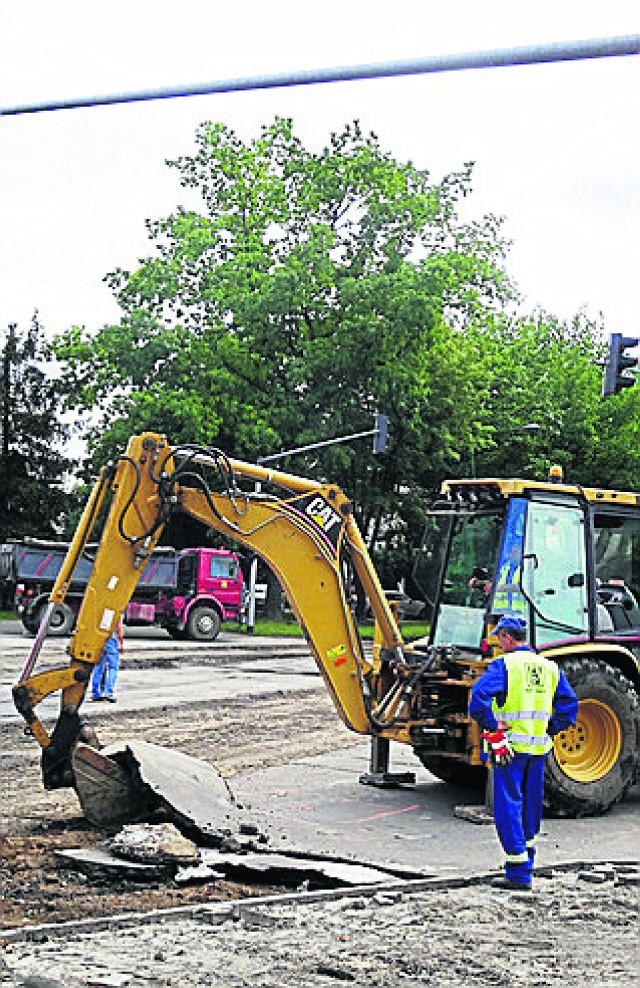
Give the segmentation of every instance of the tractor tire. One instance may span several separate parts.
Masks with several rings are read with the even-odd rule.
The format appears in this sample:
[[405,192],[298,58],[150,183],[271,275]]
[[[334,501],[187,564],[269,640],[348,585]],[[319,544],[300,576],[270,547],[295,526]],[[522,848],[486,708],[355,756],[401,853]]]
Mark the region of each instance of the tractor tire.
[[621,799],[633,782],[638,765],[640,732],[638,697],[632,683],[620,671],[601,659],[587,658],[568,661],[561,666],[580,701],[576,725],[555,737],[553,748],[546,765],[544,806],[547,816],[575,818],[602,814]]
[[216,639],[219,633],[221,625],[221,619],[219,613],[215,608],[201,605],[193,609],[189,615],[187,622],[187,633],[189,638],[198,641],[212,641]]
[[[72,609],[65,604],[55,606],[50,622],[47,634],[50,637],[60,637],[70,635],[75,627],[76,619]],[[23,625],[28,633],[34,637],[37,635],[46,611],[47,603],[42,603],[35,611],[32,616],[28,619],[23,618]]]
[[476,790],[484,790],[486,783],[486,769],[480,766],[472,766],[460,761],[448,758],[434,753],[416,750],[416,753],[422,764],[429,772],[437,778],[457,788],[464,788]]

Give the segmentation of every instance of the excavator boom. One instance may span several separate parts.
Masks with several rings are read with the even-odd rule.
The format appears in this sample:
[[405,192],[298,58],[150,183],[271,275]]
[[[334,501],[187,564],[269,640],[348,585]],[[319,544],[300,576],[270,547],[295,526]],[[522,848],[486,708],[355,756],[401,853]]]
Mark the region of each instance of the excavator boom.
[[[75,784],[70,755],[82,732],[79,711],[93,667],[135,589],[146,560],[155,547],[171,512],[180,510],[259,554],[275,573],[302,628],[342,721],[352,730],[365,734],[392,728],[403,699],[403,675],[382,698],[377,688],[382,662],[397,671],[404,665],[402,638],[354,518],[353,505],[339,488],[226,457],[221,451],[192,446],[172,448],[162,435],[148,433],[131,438],[126,454],[100,476],[50,598],[52,605],[62,602],[76,562],[91,534],[91,525],[110,487],[113,497],[73,636],[69,645],[69,665],[34,675],[33,670],[47,627],[42,627],[14,692],[14,702],[43,749],[43,776],[46,789]],[[381,649],[375,661],[366,660],[350,607],[346,570],[348,560],[356,572],[369,599],[379,627]],[[56,689],[61,691],[61,713],[50,737],[33,708]],[[278,494],[240,488],[242,478],[277,489]]]

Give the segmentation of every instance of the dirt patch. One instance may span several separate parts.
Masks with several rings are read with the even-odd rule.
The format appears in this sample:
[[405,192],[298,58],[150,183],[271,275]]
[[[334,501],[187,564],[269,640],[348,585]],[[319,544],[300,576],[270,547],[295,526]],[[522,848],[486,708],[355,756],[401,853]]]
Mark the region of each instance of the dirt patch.
[[82,820],[71,821],[61,829],[49,827],[44,834],[35,833],[29,837],[9,837],[0,839],[0,884],[3,890],[0,924],[3,928],[72,920],[98,915],[110,915],[128,912],[144,912],[151,909],[166,908],[207,901],[222,901],[271,893],[279,890],[269,886],[245,886],[220,880],[188,888],[176,886],[171,879],[154,882],[139,882],[87,876],[68,868],[61,868],[54,858],[54,850],[69,848],[101,846],[105,834],[86,828]]
[[187,917],[82,933],[69,931],[48,941],[44,934],[38,942],[9,944],[0,960],[0,979],[4,972],[14,985],[30,985],[49,988],[101,986],[210,988],[218,984],[230,988],[318,988],[341,984],[370,988],[410,985],[444,988],[517,988],[524,983],[534,988],[582,988],[586,984],[628,988],[637,983],[637,896],[631,889],[618,889],[612,884],[585,889],[575,874],[539,880],[536,892],[528,895],[492,891],[480,886],[408,894],[379,891],[374,896],[274,905],[247,903]]
[[[593,886],[571,873],[537,879],[534,894],[499,892],[482,885],[409,894],[378,890],[371,896],[268,906],[257,899],[282,889],[221,880],[185,887],[169,881],[138,882],[88,875],[57,865],[53,851],[73,847],[98,847],[105,835],[88,826],[74,794],[69,791],[45,792],[41,787],[38,746],[13,726],[0,730],[0,767],[3,783],[0,829],[0,928],[18,928],[127,913],[147,914],[145,922],[128,925],[112,919],[113,929],[82,932],[69,929],[59,936],[35,931],[36,941],[0,944],[0,983],[45,988],[84,988],[88,985],[164,988],[206,988],[221,983],[227,988],[305,988],[342,983],[375,988],[404,985],[515,988],[525,982],[533,988],[581,988],[586,983],[628,988],[638,980],[637,888],[618,886],[613,879]],[[314,693],[279,695],[218,704],[206,703],[105,716],[92,712],[92,720],[105,744],[129,734],[162,745],[172,745],[215,766],[227,777],[360,743],[340,725],[325,690]],[[200,905],[200,913],[183,910],[170,920],[149,920],[149,911]]]
[[[44,791],[41,784],[38,746],[13,725],[0,730],[3,797],[0,813],[0,929],[94,916],[166,908],[211,900],[224,900],[274,891],[271,886],[246,886],[218,880],[184,888],[171,881],[145,883],[96,878],[59,866],[54,859],[55,850],[77,847],[99,847],[106,837],[103,832],[93,829],[84,818],[73,790]],[[323,688],[319,692],[254,698],[251,702],[206,703],[100,717],[92,712],[91,721],[105,745],[125,735],[178,749],[213,765],[227,778],[243,772],[286,763],[302,755],[313,755],[358,743],[359,739],[336,722],[335,710]],[[303,702],[305,714],[304,733],[296,734],[290,729]]]

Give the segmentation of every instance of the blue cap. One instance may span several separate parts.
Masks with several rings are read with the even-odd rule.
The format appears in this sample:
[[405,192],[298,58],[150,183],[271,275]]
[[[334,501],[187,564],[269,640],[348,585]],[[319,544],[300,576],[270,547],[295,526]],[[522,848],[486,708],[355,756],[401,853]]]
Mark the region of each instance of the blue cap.
[[497,634],[503,631],[508,632],[515,631],[526,632],[527,624],[525,620],[520,616],[506,614],[501,616],[497,624],[494,629],[493,634]]

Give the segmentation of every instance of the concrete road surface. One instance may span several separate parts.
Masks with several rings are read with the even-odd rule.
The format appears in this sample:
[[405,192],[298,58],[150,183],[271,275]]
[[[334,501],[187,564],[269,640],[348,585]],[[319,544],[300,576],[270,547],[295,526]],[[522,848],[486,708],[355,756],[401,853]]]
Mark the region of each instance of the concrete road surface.
[[[319,756],[292,760],[288,764],[233,778],[232,789],[249,806],[272,836],[272,847],[281,843],[312,853],[321,853],[429,873],[497,867],[501,858],[493,826],[473,824],[454,816],[454,806],[482,802],[477,793],[446,786],[424,770],[411,750],[401,745],[393,745],[391,771],[415,771],[417,784],[396,789],[378,789],[359,784],[360,775],[368,771],[369,743],[364,739],[351,748]],[[125,641],[129,655],[162,654],[170,664],[120,670],[117,705],[99,704],[100,714],[191,702],[253,696],[264,693],[317,689],[321,682],[313,659],[302,640],[257,638],[223,633],[214,644],[176,643],[160,632],[144,629],[144,636],[132,632]],[[572,861],[637,860],[640,843],[640,788],[635,786],[624,802],[602,817],[579,820],[544,820],[540,849],[540,864]],[[0,622],[0,724],[21,721],[13,707],[10,690],[34,640],[22,636],[14,623]],[[47,640],[43,653],[43,665],[66,664],[64,639]],[[56,718],[59,700],[54,696],[40,706],[44,720]],[[220,658],[219,664],[201,664],[205,648],[208,663]]]
[[[101,715],[121,710],[128,711],[207,700],[211,701],[273,693],[317,689],[320,684],[318,669],[303,639],[267,638],[222,632],[213,643],[176,642],[160,629],[126,629],[125,652],[116,687],[117,704],[100,703],[99,708]],[[14,708],[11,691],[33,646],[34,639],[22,633],[20,622],[2,621],[0,625],[0,723],[22,720]],[[66,651],[68,639],[52,638],[46,640],[36,666],[37,671],[68,663]],[[51,695],[37,708],[45,724],[57,718],[59,696]],[[155,658],[163,661],[140,668],[137,664]],[[86,708],[91,708],[91,701],[85,700]],[[126,668],[129,661],[135,667]]]
[[[417,784],[394,789],[378,789],[358,783],[368,764],[368,743],[364,741],[351,748],[308,758],[234,778],[231,787],[272,836],[272,845],[294,847],[312,853],[354,858],[382,868],[396,867],[431,874],[499,868],[503,857],[492,824],[478,825],[455,816],[454,807],[482,803],[479,793],[445,785],[425,770],[411,750],[403,745],[392,745],[392,771],[415,771]],[[640,787],[635,787],[624,801],[602,817],[580,819],[544,819],[540,837],[538,863],[542,866],[556,863],[606,861],[638,861],[640,854]]]

